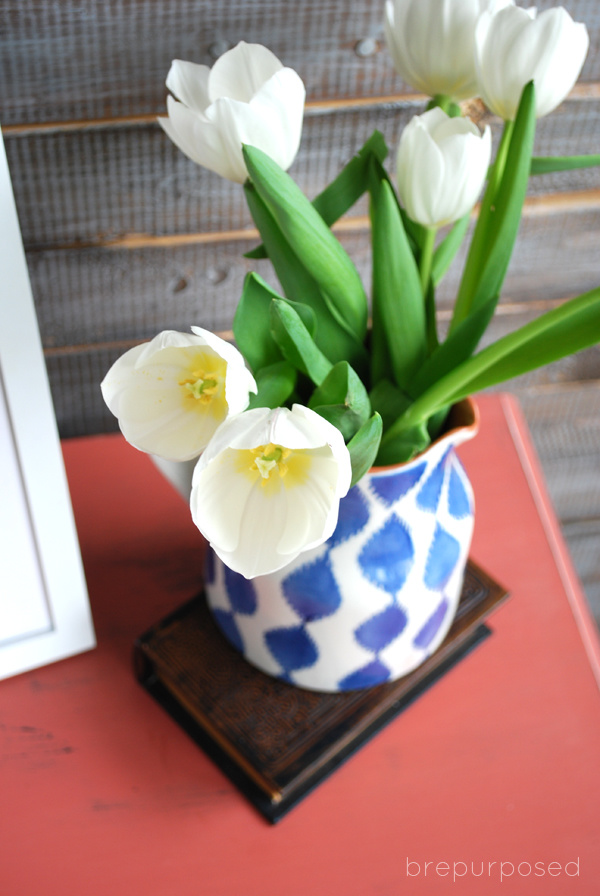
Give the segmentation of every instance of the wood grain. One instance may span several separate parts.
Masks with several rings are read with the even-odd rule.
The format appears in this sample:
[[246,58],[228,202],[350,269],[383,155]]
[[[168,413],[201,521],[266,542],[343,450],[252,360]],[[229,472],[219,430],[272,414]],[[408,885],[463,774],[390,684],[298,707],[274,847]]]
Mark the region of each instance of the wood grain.
[[[270,0],[236,0],[225,5],[209,0],[180,0],[176,3],[135,0],[63,0],[59,3],[42,0],[19,0],[18,5],[4,0],[0,6],[0,55],[3,89],[2,118],[3,124],[117,117],[158,113],[164,108],[164,81],[172,58],[180,58],[210,65],[223,50],[241,40],[266,44],[287,65],[297,70],[306,82],[309,100],[395,94],[408,88],[395,73],[383,44],[382,2],[347,3],[343,0],[305,0],[295,3],[275,3]],[[567,5],[574,18],[587,23],[593,45],[581,77],[584,82],[600,81],[600,57],[597,52],[600,32],[600,11],[596,0],[571,0]],[[539,10],[556,4],[552,0],[537,2]]]
[[[156,123],[143,126],[48,133],[9,138],[6,143],[24,241],[28,249],[103,243],[132,234],[154,235],[216,233],[252,226],[241,188],[190,162],[168,139]],[[300,153],[290,172],[309,198],[319,193],[376,128],[383,133],[391,152],[388,168],[393,171],[395,150],[400,132],[419,108],[408,103],[344,109],[306,118]],[[600,129],[600,102],[569,100],[553,115],[539,122],[535,152],[540,155],[554,155],[597,152]],[[577,192],[600,189],[600,168],[533,177],[529,185],[531,196],[544,196],[556,192]],[[353,213],[367,213],[364,200]],[[499,123],[490,119],[497,140]]]
[[[149,338],[161,328],[186,329],[193,323],[219,331],[229,330],[246,274],[253,269],[277,287],[269,262],[252,262],[242,257],[256,242],[236,240],[221,243],[124,249],[87,248],[76,251],[46,250],[27,254],[44,346],[48,348],[120,340]],[[594,248],[600,239],[600,212],[596,209],[558,207],[555,214],[544,216],[536,215],[523,219],[520,236],[503,292],[503,305],[524,309],[529,304],[559,300],[597,286],[598,266]],[[357,221],[357,229],[342,232],[339,237],[355,263],[368,292],[370,288],[370,237]],[[451,307],[462,267],[460,257],[439,290],[441,310]]]

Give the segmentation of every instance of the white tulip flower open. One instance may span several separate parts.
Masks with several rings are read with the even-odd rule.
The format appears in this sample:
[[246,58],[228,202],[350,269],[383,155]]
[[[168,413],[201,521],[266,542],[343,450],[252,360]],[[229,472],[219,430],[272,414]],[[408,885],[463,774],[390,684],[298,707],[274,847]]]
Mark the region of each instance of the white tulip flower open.
[[538,17],[536,8],[526,9],[510,6],[494,14],[486,13],[481,16],[476,29],[476,61],[480,96],[491,111],[506,121],[514,121],[522,92],[527,83],[534,80],[536,99],[536,117],[542,117],[554,110],[565,98],[576,82],[585,60],[589,44],[589,36],[584,24],[574,22],[563,7],[544,10]]
[[192,482],[191,509],[194,522],[224,563],[247,578],[270,573],[285,566],[301,553],[324,542],[333,532],[338,518],[339,502],[349,489],[351,478],[350,455],[339,430],[314,412],[300,405],[291,408],[257,408],[228,419],[219,429],[196,465]]
[[192,326],[192,334],[164,330],[149,342],[130,349],[114,363],[101,384],[102,394],[110,410],[118,419],[122,433],[132,445],[142,451],[175,461],[189,460],[198,456],[228,415],[240,413],[248,406],[249,392],[256,392],[256,384],[237,349],[209,331]]
[[397,174],[399,195],[410,218],[426,227],[437,228],[457,220],[469,212],[476,202],[485,181],[491,155],[491,134],[488,126],[482,134],[468,118],[451,117],[436,107],[412,119],[402,133],[397,158]]
[[261,149],[283,169],[287,170],[295,159],[299,146],[302,128],[305,94],[304,83],[295,71],[282,65],[272,52],[262,45],[241,43],[223,54],[212,67],[179,60],[173,60],[166,82],[167,87],[181,102],[169,96],[167,100],[168,117],[159,117],[159,122],[172,141],[194,162],[211,170],[232,181],[243,183],[248,176],[242,153],[242,143]]
[[514,0],[387,0],[385,7],[384,29],[387,45],[398,74],[411,86],[429,96],[446,95],[457,101],[475,96],[477,89],[474,55],[474,36],[477,20],[482,12],[501,8]]

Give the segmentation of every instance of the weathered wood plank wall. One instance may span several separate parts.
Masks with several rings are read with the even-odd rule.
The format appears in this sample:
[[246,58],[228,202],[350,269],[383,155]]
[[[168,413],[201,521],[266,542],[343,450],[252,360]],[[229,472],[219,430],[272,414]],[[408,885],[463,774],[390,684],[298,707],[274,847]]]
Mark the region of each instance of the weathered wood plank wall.
[[[65,436],[115,428],[99,397],[98,383],[118,352],[166,327],[186,329],[191,322],[228,333],[244,275],[252,266],[240,256],[254,241],[240,188],[194,166],[169,143],[154,121],[165,109],[165,79],[172,57],[208,63],[241,39],[263,43],[303,76],[309,103],[301,150],[291,172],[309,196],[317,193],[377,126],[393,148],[402,127],[424,102],[398,78],[382,43],[382,0],[295,0],[234,0],[226,5],[215,0],[21,0],[17,3],[0,0],[0,112],[59,424]],[[594,349],[517,381],[510,387],[520,395],[562,524],[587,592],[600,617],[600,350]],[[594,169],[533,180],[519,241],[491,337],[498,336],[555,304],[600,282],[600,172]],[[539,123],[536,150],[539,155],[600,152],[600,4],[595,0],[565,0],[572,17],[589,25],[591,48],[580,82],[558,111]],[[369,276],[366,206],[358,204],[344,224],[343,238],[367,284]],[[458,274],[452,270],[442,296],[442,317],[447,316]],[[541,0],[538,9],[556,4]],[[497,137],[499,123],[490,119]],[[268,277],[267,265],[257,269]]]

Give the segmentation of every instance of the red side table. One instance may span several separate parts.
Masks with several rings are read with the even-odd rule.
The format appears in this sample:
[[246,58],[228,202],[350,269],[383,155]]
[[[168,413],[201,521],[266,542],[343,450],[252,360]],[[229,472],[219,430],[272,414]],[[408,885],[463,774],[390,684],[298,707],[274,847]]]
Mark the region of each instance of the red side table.
[[600,877],[600,693],[600,647],[554,515],[518,404],[507,395],[481,397],[482,426],[477,439],[460,449],[478,500],[472,558],[510,590],[512,596],[488,621],[494,633],[313,792],[274,828],[267,824],[189,738],[137,684],[130,665],[134,638],[198,591],[203,549],[186,507],[145,457],[114,436],[67,441],[64,450],[98,641],[96,650],[0,683],[0,878],[5,896],[99,896],[128,894],[194,896],[395,896],[400,893],[444,893],[477,894],[500,893],[591,896],[598,893]]

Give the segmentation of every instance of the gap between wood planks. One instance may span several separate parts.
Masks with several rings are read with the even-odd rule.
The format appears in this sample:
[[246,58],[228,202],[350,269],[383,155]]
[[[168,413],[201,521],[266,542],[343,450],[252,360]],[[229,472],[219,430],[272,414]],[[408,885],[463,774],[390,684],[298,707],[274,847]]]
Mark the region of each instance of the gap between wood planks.
[[[2,128],[3,137],[19,137],[77,131],[140,127],[156,124],[158,115],[166,115],[166,110],[162,113],[92,119],[26,123],[7,125]],[[408,105],[421,105],[430,99],[426,95],[415,93],[401,93],[386,96],[362,97],[313,101],[308,101],[305,106],[305,113],[308,117],[338,111]],[[600,83],[590,82],[575,85],[566,100],[600,100]],[[466,102],[465,108],[471,108],[474,103],[477,107],[480,103],[476,100]]]
[[[172,248],[190,245],[205,245],[223,242],[254,241],[259,239],[258,231],[253,227],[232,230],[162,235],[142,233],[128,233],[115,238],[72,241],[65,243],[27,245],[27,253],[88,249],[129,250],[148,248]],[[600,210],[600,190],[585,190],[530,197],[526,199],[523,211],[523,218],[529,218],[576,212]],[[368,232],[370,225],[368,216],[350,216],[340,220],[331,228],[337,233]]]
[[[96,248],[126,250],[146,248],[171,248],[180,246],[210,244],[220,242],[258,239],[258,232],[251,227],[212,233],[200,232],[156,236],[145,233],[126,233],[115,238],[71,241],[64,243],[30,245],[26,247],[28,253]],[[158,117],[153,114],[118,118],[15,124],[2,129],[5,137],[18,137],[80,131],[155,125]],[[559,214],[575,211],[594,210],[600,208],[600,189],[530,197],[525,202],[524,217]],[[428,99],[424,94],[402,93],[387,96],[348,98],[339,100],[309,101],[306,105],[306,115],[311,116],[361,108],[372,108],[411,104],[421,104]],[[600,83],[591,82],[575,85],[567,100],[600,100]],[[346,217],[333,227],[336,232],[358,232],[369,230],[368,216]],[[473,118],[479,118],[488,113],[478,99],[463,104]]]

